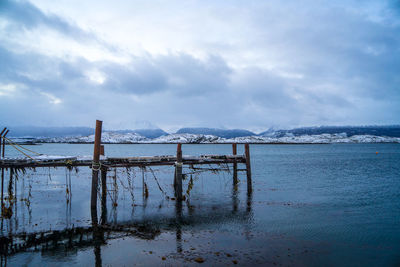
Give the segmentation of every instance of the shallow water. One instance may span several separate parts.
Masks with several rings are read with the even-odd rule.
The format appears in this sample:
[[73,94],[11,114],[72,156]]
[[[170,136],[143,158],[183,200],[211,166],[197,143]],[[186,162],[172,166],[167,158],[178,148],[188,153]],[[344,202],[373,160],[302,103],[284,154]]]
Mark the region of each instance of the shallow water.
[[[77,228],[86,229],[87,233],[81,241],[43,245],[39,244],[24,251],[2,256],[2,264],[13,265],[137,265],[142,266],[157,265],[197,265],[196,259],[202,258],[205,265],[237,265],[356,266],[400,265],[400,144],[334,144],[330,145],[250,145],[254,193],[247,197],[245,172],[239,172],[239,187],[234,191],[231,172],[223,171],[216,173],[209,171],[198,173],[185,167],[184,172],[192,173],[193,187],[188,198],[181,207],[172,199],[173,167],[155,167],[145,172],[138,168],[108,172],[107,225],[114,227],[112,231],[100,232],[91,230],[90,203],[91,172],[89,168],[79,168],[78,172],[69,172],[64,169],[39,169],[19,175],[16,185],[17,201],[13,208],[13,217],[2,220],[2,236],[13,236],[16,242],[21,233],[45,232]],[[105,145],[106,156],[162,155],[175,155],[176,145],[143,145]],[[93,145],[77,144],[44,144],[28,147],[38,152],[53,155],[91,155]],[[183,145],[183,155],[214,154],[231,154],[231,145]],[[149,189],[149,196],[146,200],[142,195],[142,174]],[[70,182],[72,196],[66,193],[66,183]],[[189,174],[183,184],[185,193],[190,179]],[[7,146],[7,155],[11,157],[15,153]],[[243,153],[243,147],[238,145],[239,153]],[[8,186],[8,171],[5,182]]]

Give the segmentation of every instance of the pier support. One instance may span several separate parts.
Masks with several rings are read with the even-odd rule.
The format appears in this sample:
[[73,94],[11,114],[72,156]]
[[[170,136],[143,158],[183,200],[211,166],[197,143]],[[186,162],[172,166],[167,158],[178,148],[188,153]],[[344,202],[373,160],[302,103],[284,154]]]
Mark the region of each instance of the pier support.
[[[6,157],[5,156],[5,142],[6,142],[5,138],[1,138],[3,139],[2,142],[2,158]],[[5,130],[7,131],[2,135],[2,137],[6,137],[7,133],[8,135],[9,130]]]
[[91,199],[91,208],[92,222],[93,224],[97,224],[97,197],[98,179],[98,175],[100,168],[100,162],[99,164],[100,156],[101,137],[102,127],[102,121],[98,120],[96,120],[95,138],[94,141],[94,150],[92,166],[92,178]]
[[107,221],[107,168],[103,167],[102,169],[101,167],[101,186],[102,190],[101,199],[101,223],[102,225],[106,223]]
[[180,142],[178,145],[177,143],[177,160],[175,164],[175,176],[174,181],[175,191],[175,195],[178,201],[181,201],[182,199],[182,165],[183,167],[182,160],[182,150]]
[[1,154],[1,147],[3,134],[6,130],[7,128],[6,127],[1,131],[0,136],[0,156]]
[[[238,182],[237,171],[237,165],[238,167],[236,160],[235,161],[233,164],[233,183],[234,187],[236,187]],[[238,144],[234,143],[232,145],[232,152],[233,152],[232,154],[236,156],[237,154],[237,145]]]
[[252,194],[252,185],[251,170],[250,159],[250,155],[249,144],[245,144],[245,153],[246,165],[247,183],[247,193],[248,195]]
[[[0,214],[2,214],[4,205],[4,199],[3,201],[4,191],[4,168],[1,168],[1,207]],[[2,141],[3,133],[7,130],[6,134],[8,132],[7,128],[5,128],[1,131],[0,136],[0,156],[3,155],[2,158],[4,158],[4,150],[2,151],[1,149],[2,145]],[[5,133],[4,136],[6,135]],[[3,142],[5,141],[4,139]]]

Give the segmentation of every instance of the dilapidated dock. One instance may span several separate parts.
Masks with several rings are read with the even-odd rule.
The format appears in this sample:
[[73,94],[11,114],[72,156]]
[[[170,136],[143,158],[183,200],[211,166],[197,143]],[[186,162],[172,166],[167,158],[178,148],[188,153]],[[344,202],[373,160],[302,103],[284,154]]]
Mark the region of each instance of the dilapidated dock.
[[[184,165],[188,166],[194,169],[196,165],[223,165],[232,164],[233,168],[233,184],[238,184],[237,171],[244,170],[247,174],[247,191],[248,195],[252,193],[252,188],[249,145],[244,145],[244,155],[237,155],[237,144],[232,144],[232,155],[210,155],[190,156],[182,154],[182,144],[178,143],[177,146],[176,155],[129,157],[105,157],[104,147],[101,143],[102,125],[102,121],[97,120],[96,124],[94,144],[93,157],[65,157],[43,156],[36,152],[37,156],[30,156],[22,150],[30,150],[14,143],[6,137],[8,130],[4,129],[0,135],[0,144],[2,144],[2,156],[0,160],[1,178],[1,189],[2,213],[4,210],[3,198],[4,186],[4,171],[9,169],[10,177],[19,170],[55,167],[62,167],[71,169],[77,167],[88,167],[92,169],[92,184],[90,197],[91,201],[92,220],[97,223],[97,205],[99,185],[99,172],[101,175],[101,202],[103,206],[106,202],[107,198],[107,171],[111,169],[138,167],[144,169],[151,166],[174,166],[175,170],[174,181],[174,190],[176,199],[178,203],[184,199],[182,192],[182,184],[183,176],[182,169]],[[26,156],[22,158],[5,158],[4,153],[6,141],[20,152]],[[238,164],[244,164],[246,168],[238,169]]]

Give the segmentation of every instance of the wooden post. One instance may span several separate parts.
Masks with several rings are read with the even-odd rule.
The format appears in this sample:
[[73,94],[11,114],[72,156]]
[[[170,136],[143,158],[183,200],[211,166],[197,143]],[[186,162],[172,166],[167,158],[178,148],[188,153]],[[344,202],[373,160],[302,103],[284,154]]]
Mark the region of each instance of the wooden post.
[[92,178],[91,199],[91,206],[92,222],[93,224],[97,224],[97,199],[98,177],[98,173],[100,169],[99,159],[100,159],[101,134],[102,130],[102,121],[98,120],[96,120],[95,138],[94,141],[94,149],[92,167]]
[[1,156],[1,151],[2,137],[3,133],[5,132],[7,128],[6,127],[1,131],[0,136],[0,154]]
[[[233,164],[233,182],[234,186],[236,186],[238,182],[237,175],[237,164],[235,159],[235,162]],[[237,144],[235,143],[233,143],[232,146],[233,155],[237,155]]]
[[4,204],[3,195],[4,197],[4,168],[2,168],[1,171],[1,209],[0,214],[2,213]]
[[[2,215],[4,204],[4,172],[4,168],[2,168],[1,173],[1,213]],[[2,158],[4,158],[5,154],[5,139],[3,139],[2,142],[0,140],[0,148],[2,145],[3,149],[1,152]],[[0,135],[3,137],[4,137],[8,134],[9,130],[8,130],[5,128],[4,128]],[[10,168],[10,172],[11,174],[11,170]],[[5,134],[4,132],[5,130]]]
[[[3,190],[4,186],[4,168],[2,168],[1,171],[1,207],[0,214],[2,214],[4,202],[3,203],[4,188]],[[0,136],[0,158],[1,156],[2,138],[3,133],[5,132],[7,128],[6,127],[1,131]]]
[[[6,140],[3,138],[2,148],[2,158],[6,157],[5,156],[5,144]],[[4,136],[2,137],[6,137],[7,133],[8,135],[9,130],[5,130],[7,131],[2,135]]]
[[107,168],[101,168],[101,185],[102,189],[101,202],[101,224],[105,224],[107,221],[107,179]]
[[105,155],[104,146],[105,145],[101,145],[100,148],[100,155],[104,155],[103,156]]
[[177,145],[177,160],[175,164],[175,194],[178,201],[181,201],[182,199],[182,150],[181,145],[179,142]]
[[252,192],[252,183],[251,172],[250,157],[249,144],[245,144],[245,152],[246,164],[247,182],[247,193],[249,196]]

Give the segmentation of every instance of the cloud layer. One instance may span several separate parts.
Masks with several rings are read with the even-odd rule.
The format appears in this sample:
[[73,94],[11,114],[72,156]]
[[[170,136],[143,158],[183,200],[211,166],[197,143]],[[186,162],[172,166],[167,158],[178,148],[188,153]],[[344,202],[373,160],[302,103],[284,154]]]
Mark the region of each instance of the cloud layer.
[[7,1],[0,2],[0,123],[8,125],[66,126],[91,126],[96,118],[104,119],[107,128],[133,128],[148,121],[170,131],[183,126],[246,128],[257,131],[271,127],[289,127],[315,125],[366,124],[400,124],[400,9],[397,1],[347,1],[331,3],[327,1],[268,1],[232,2],[204,1],[160,1],[152,5],[140,1],[112,4],[107,1],[85,1],[84,5],[76,1],[61,1],[56,4],[50,1]]

